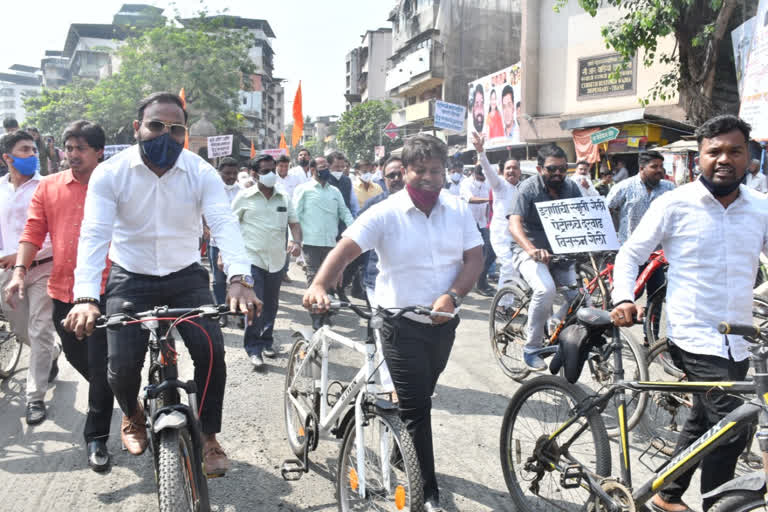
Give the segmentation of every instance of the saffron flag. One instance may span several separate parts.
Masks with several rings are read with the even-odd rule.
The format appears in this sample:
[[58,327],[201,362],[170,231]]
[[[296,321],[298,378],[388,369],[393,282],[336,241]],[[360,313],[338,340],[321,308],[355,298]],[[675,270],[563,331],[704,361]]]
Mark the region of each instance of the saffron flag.
[[[180,91],[179,96],[181,100],[183,109],[186,110],[186,106],[185,89],[182,87]],[[189,132],[188,128],[185,132],[184,150],[185,149],[189,149]]]
[[250,158],[253,159],[254,159],[256,155],[256,151],[254,145],[253,140],[251,140],[250,154]]
[[289,153],[287,146],[286,140],[284,134],[285,133],[281,133],[281,136],[278,148],[281,149],[285,149],[287,154],[288,153]]
[[292,133],[292,142],[291,146],[294,147],[298,144],[303,134],[303,124],[304,122],[302,108],[302,103],[301,80],[298,86],[293,105],[293,119],[294,121]]

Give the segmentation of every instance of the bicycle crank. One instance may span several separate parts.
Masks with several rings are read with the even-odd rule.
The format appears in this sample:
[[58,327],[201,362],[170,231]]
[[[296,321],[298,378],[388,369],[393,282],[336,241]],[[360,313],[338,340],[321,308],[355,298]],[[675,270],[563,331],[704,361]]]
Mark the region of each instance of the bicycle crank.
[[[601,482],[600,487],[615,503],[619,505],[621,512],[638,512],[630,490],[624,485],[613,479],[606,479]],[[597,495],[587,504],[587,512],[610,512],[610,508]]]

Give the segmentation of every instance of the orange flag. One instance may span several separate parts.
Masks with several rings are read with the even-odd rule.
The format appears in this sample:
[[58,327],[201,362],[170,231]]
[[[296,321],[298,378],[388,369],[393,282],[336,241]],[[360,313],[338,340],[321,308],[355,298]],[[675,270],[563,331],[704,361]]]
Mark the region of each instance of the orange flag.
[[303,124],[304,122],[302,108],[302,101],[301,82],[300,80],[293,104],[293,117],[294,123],[292,133],[292,142],[291,146],[294,147],[298,144],[303,132]]
[[253,141],[251,139],[250,157],[252,159],[254,159],[256,155],[256,153]]
[[[186,110],[186,106],[185,89],[182,87],[180,91],[179,96],[181,100],[183,109]],[[185,131],[185,136],[184,149],[189,149],[189,130],[187,129],[186,133]]]
[[286,141],[284,134],[285,133],[281,133],[281,137],[278,148],[281,149],[285,149],[287,154],[289,154]]

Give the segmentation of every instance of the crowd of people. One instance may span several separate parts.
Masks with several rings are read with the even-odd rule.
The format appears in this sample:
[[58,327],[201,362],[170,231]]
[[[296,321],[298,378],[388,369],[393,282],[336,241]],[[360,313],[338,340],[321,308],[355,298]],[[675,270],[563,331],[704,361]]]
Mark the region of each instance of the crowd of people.
[[[16,335],[29,346],[26,421],[31,426],[46,420],[45,392],[56,377],[60,352],[88,383],[88,411],[84,434],[88,466],[99,472],[110,468],[110,455],[106,447],[115,398],[122,412],[121,439],[130,453],[140,455],[147,447],[146,419],[138,397],[148,332],[135,325],[118,330],[94,329],[99,315],[118,313],[127,301],[140,311],[159,305],[190,307],[211,303],[228,304],[240,317],[244,353],[256,370],[265,368],[264,359],[277,357],[274,330],[282,283],[292,281],[287,272],[292,258],[305,270],[307,289],[302,302],[312,315],[323,314],[339,287],[375,307],[392,308],[419,305],[454,317],[407,315],[385,333],[380,348],[382,385],[389,391],[414,442],[424,482],[425,510],[440,510],[431,425],[431,398],[452,351],[463,297],[474,290],[489,297],[496,292],[491,283],[522,279],[532,288],[524,352],[524,363],[537,372],[547,367],[539,352],[553,308],[557,286],[577,281],[572,262],[551,263],[552,251],[535,204],[556,199],[603,196],[617,224],[621,249],[616,259],[613,319],[617,325],[630,325],[637,312],[632,284],[653,250],[660,244],[667,253],[670,336],[677,358],[691,381],[743,376],[746,370],[744,340],[715,333],[719,320],[751,323],[751,292],[761,250],[768,248],[768,204],[760,193],[768,191],[765,177],[748,157],[749,126],[733,116],[717,117],[698,128],[700,179],[679,187],[665,177],[662,154],[651,150],[638,154],[639,173],[631,177],[624,164],[592,181],[590,163],[579,161],[570,175],[565,151],[553,143],[538,148],[537,173],[523,180],[520,161],[510,158],[492,166],[484,148],[484,136],[473,133],[477,161],[465,177],[462,162],[448,157],[446,144],[423,133],[406,140],[401,156],[351,163],[340,151],[317,156],[299,147],[294,168],[288,156],[259,155],[242,167],[236,158],[221,158],[216,169],[203,157],[183,149],[188,115],[178,95],[157,92],[139,103],[133,129],[138,143],[104,161],[105,135],[100,125],[84,120],[73,122],[62,135],[63,152],[56,149],[51,138],[7,120],[0,146],[6,174],[0,180],[0,304]],[[208,389],[200,414],[206,473],[219,476],[229,469],[228,457],[219,441],[226,384],[222,320],[199,320],[211,340],[186,323],[176,326],[194,361],[197,389]],[[710,395],[706,401],[697,399],[679,444],[679,450],[735,406],[735,399]],[[703,471],[702,492],[719,484],[733,469],[742,439],[704,461],[719,471]],[[658,510],[681,512],[689,475],[653,499]],[[648,283],[648,294],[663,284],[664,275]],[[201,266],[201,239],[211,268]]]

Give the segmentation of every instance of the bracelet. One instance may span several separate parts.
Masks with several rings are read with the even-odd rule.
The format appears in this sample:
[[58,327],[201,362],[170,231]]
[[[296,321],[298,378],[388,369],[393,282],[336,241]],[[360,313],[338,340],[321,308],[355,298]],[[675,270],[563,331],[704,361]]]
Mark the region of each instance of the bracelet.
[[17,268],[21,268],[24,270],[25,274],[28,270],[27,266],[22,264],[17,264],[12,267],[12,270],[14,270]]
[[89,297],[81,297],[74,300],[72,303],[76,305],[81,304],[93,304],[98,306],[101,302],[97,299]]

